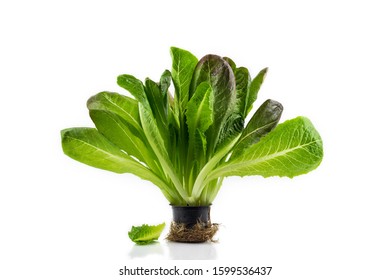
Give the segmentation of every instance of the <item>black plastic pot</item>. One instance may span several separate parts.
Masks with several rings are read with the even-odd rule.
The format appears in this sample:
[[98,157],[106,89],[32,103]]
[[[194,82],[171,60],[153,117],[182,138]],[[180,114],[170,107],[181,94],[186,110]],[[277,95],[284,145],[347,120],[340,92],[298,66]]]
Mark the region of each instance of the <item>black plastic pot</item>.
[[175,223],[179,223],[184,224],[188,227],[189,227],[193,226],[199,222],[203,223],[206,225],[210,223],[210,206],[173,206],[172,204],[173,216],[173,220]]
[[171,205],[173,212],[173,221],[170,227],[170,231],[167,237],[167,240],[176,242],[195,243],[200,243],[209,241],[213,241],[213,237],[218,230],[218,224],[211,223],[210,218],[210,206],[175,206]]

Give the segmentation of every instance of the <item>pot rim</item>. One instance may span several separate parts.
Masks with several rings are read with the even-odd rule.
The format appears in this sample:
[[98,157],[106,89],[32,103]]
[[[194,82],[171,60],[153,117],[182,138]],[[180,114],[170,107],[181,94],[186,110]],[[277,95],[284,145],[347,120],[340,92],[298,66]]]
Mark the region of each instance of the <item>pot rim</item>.
[[189,205],[178,205],[168,204],[173,208],[209,208],[213,205],[212,204],[206,205],[195,206]]

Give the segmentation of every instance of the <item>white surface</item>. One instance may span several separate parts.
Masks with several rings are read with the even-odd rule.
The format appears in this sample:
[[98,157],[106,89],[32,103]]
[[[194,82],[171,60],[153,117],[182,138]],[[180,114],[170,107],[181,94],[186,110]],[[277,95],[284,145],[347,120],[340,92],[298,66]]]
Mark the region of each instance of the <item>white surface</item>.
[[[225,1],[62,1],[3,1],[0,5],[0,62],[1,118],[0,237],[0,279],[121,279],[116,271],[125,265],[153,265],[183,263],[171,259],[213,259],[213,265],[238,265],[255,264],[275,267],[269,279],[390,279],[389,178],[389,124],[390,64],[388,27],[390,23],[386,1]],[[92,126],[84,103],[90,96],[102,90],[125,92],[116,85],[116,76],[123,73],[132,74],[142,79],[148,76],[155,80],[170,64],[169,46],[185,47],[199,57],[211,52],[230,56],[240,65],[248,67],[253,76],[262,68],[268,66],[269,72],[256,105],[269,98],[280,101],[285,107],[283,121],[301,114],[310,118],[323,137],[325,155],[322,165],[314,172],[292,180],[276,178],[266,179],[258,177],[227,179],[213,206],[211,219],[222,224],[218,243],[205,245],[169,244],[163,240],[152,247],[140,248],[133,246],[127,236],[127,230],[135,224],[169,222],[171,218],[169,206],[156,187],[131,175],[118,175],[85,166],[63,156],[60,145],[60,129],[74,126]]]

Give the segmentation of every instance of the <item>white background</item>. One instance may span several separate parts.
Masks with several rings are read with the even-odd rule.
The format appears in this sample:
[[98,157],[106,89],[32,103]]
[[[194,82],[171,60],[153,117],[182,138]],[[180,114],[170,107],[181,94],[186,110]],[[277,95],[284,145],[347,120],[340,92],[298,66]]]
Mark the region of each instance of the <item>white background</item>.
[[[390,67],[389,10],[384,1],[114,1],[1,1],[0,6],[0,121],[1,172],[0,183],[0,279],[125,279],[118,276],[118,269],[122,267],[172,265],[210,267],[217,265],[243,265],[274,266],[272,273],[267,279],[390,279],[390,257],[389,124]],[[321,166],[310,174],[292,179],[251,177],[227,179],[212,208],[212,220],[222,224],[216,244],[193,246],[169,244],[162,239],[159,244],[146,248],[134,247],[126,233],[133,224],[170,222],[171,216],[169,205],[156,187],[131,175],[118,175],[85,166],[63,155],[60,144],[60,130],[71,126],[92,126],[85,104],[88,98],[100,91],[107,90],[126,93],[116,85],[116,75],[127,73],[143,78],[158,79],[160,74],[171,65],[169,50],[170,45],[190,50],[198,57],[211,53],[230,56],[241,66],[248,67],[253,76],[261,69],[268,66],[269,72],[256,105],[271,97],[284,105],[283,121],[301,114],[309,117],[322,135],[325,155]],[[178,261],[172,259],[214,259],[210,261]]]

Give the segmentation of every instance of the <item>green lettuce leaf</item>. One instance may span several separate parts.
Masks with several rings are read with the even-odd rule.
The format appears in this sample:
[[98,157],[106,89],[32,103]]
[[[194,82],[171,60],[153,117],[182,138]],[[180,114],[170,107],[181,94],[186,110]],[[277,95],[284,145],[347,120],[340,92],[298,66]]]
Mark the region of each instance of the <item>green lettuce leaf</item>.
[[98,132],[96,129],[92,128],[77,127],[75,128],[69,128],[61,131],[62,147],[65,154],[74,159],[82,163],[105,170],[117,173],[131,173],[142,179],[147,180],[159,187],[168,200],[174,200],[177,195],[175,191],[171,189],[169,185],[152,171],[128,155]]
[[141,226],[132,226],[132,229],[128,233],[129,238],[134,242],[139,245],[146,245],[155,242],[160,236],[165,226],[165,223],[163,223],[158,225],[152,226],[145,224]]
[[172,78],[171,73],[169,70],[165,70],[161,76],[160,78],[159,87],[161,92],[162,98],[162,104],[163,108],[162,109],[164,113],[163,113],[166,118],[168,118],[169,108],[169,99],[172,98],[169,93],[169,88],[171,84]]
[[90,116],[99,132],[105,136],[106,138],[128,154],[147,164],[151,169],[156,171],[160,168],[156,159],[156,157],[148,144],[142,128],[141,127],[141,122],[139,117],[138,102],[133,99],[116,93],[106,92],[102,92],[88,99],[87,106],[90,112]]
[[244,151],[241,155],[222,164],[209,174],[207,178],[208,181],[219,177],[260,175],[264,177],[277,176],[286,176],[291,178],[308,172],[315,169],[321,162],[323,154],[322,141],[320,136],[310,121],[304,117],[299,117],[287,121],[279,125],[260,141]]
[[[210,85],[206,81],[197,87],[196,91],[189,102],[187,107],[186,114],[189,136],[189,148],[188,148],[190,156],[197,155],[204,155],[201,157],[205,157],[206,149],[202,143],[201,139],[196,136],[201,135],[205,138],[205,133],[208,128],[212,125],[213,121],[213,93]],[[191,162],[194,158],[188,160]]]
[[187,103],[189,99],[189,90],[193,73],[198,60],[195,56],[188,51],[178,48],[172,46],[171,50],[172,64],[172,79],[175,87],[175,91],[178,101],[179,108],[186,108]]
[[173,187],[180,195],[183,199],[187,199],[188,195],[170,159],[166,148],[164,140],[158,128],[155,116],[154,116],[143,85],[141,81],[131,75],[120,75],[117,79],[117,84],[128,90],[139,102],[139,111],[142,127],[146,138],[154,152],[162,168],[163,175],[165,178],[173,183]]
[[[158,127],[161,135],[163,139],[167,139],[168,135],[168,114],[167,110],[168,106],[168,101],[167,96],[162,93],[159,85],[150,79],[146,79],[145,84],[145,92],[147,96],[151,109],[156,120],[157,127]],[[167,146],[167,143],[164,144]]]
[[251,81],[248,94],[247,95],[245,105],[244,116],[246,117],[251,110],[253,106],[253,104],[256,100],[258,95],[258,93],[265,78],[268,71],[268,68],[264,68],[264,69],[260,71],[256,77]]
[[128,125],[119,117],[113,113],[108,111],[102,110],[90,110],[90,116],[99,132],[107,138],[107,139],[130,155],[134,156],[141,161],[145,162],[145,158],[142,154],[140,148],[141,145],[144,146],[143,142],[132,133]]
[[104,91],[106,92],[101,92],[89,98],[87,102],[87,106],[89,110],[97,110],[108,111],[113,113],[117,115],[126,121],[133,133],[140,137],[143,135],[143,131],[141,127],[138,106],[138,102],[131,98],[117,93]]

